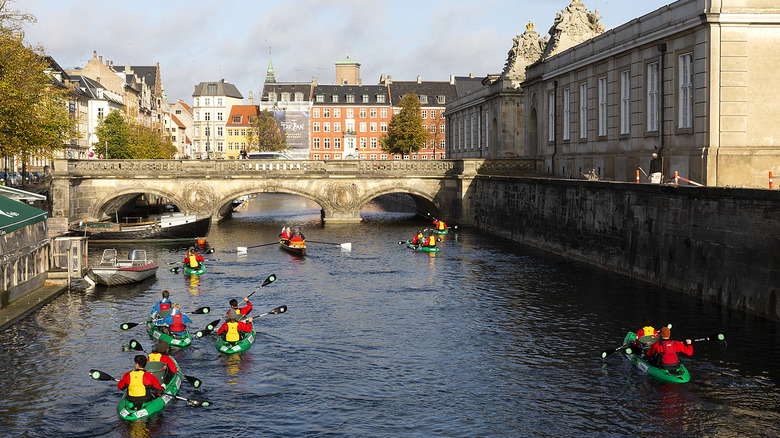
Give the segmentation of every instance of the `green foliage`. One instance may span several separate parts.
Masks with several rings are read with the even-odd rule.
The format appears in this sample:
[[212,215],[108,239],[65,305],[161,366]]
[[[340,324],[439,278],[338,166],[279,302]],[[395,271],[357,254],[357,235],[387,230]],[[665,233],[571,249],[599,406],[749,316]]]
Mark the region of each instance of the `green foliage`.
[[276,121],[272,112],[264,110],[250,120],[250,128],[247,136],[248,146],[248,151],[266,151],[273,152],[288,150],[286,135]]
[[113,110],[101,121],[96,129],[98,140],[94,145],[98,154],[103,152],[107,149],[109,159],[172,159],[177,152],[174,145],[160,133],[152,129],[134,122],[128,122],[119,111]]
[[405,94],[399,103],[400,109],[398,114],[393,115],[388,128],[388,135],[382,139],[382,150],[387,153],[391,154],[406,155],[416,152],[423,147],[428,138],[428,132],[423,127],[420,113],[421,107],[419,100],[415,93]]

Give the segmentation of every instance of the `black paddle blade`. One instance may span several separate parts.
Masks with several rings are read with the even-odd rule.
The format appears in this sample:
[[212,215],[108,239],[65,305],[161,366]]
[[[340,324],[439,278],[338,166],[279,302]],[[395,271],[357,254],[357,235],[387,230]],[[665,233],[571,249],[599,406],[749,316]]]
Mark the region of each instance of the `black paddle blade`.
[[287,310],[287,306],[285,305],[278,307],[268,312],[270,314],[278,314],[285,313]]
[[140,324],[138,323],[124,323],[120,325],[120,329],[123,330],[128,330]]
[[185,375],[185,379],[195,388],[199,388],[202,384],[201,380],[198,379],[194,377]]
[[215,248],[211,248],[204,253],[209,254],[210,254],[215,252]]
[[275,281],[276,280],[276,276],[275,274],[271,274],[266,278],[261,286],[262,287],[263,287]]
[[197,332],[196,333],[196,337],[200,338],[204,337],[208,335],[215,329],[217,325],[221,320],[222,319],[217,319],[208,324],[204,329]]
[[192,314],[208,314],[210,311],[210,307],[201,307],[192,312]]
[[94,369],[90,370],[90,377],[91,377],[96,380],[105,381],[111,381],[115,380],[112,376],[108,375],[108,374],[98,370]]
[[209,401],[202,400],[186,399],[189,407],[207,407],[211,404],[210,403]]
[[170,272],[174,273],[178,273],[178,272],[180,268],[179,267],[175,267],[170,269]]
[[398,241],[399,246],[400,244],[404,244],[406,242],[400,241]]
[[139,351],[143,351],[143,347],[141,345],[137,340],[133,339],[132,338],[129,342],[129,347],[134,350]]

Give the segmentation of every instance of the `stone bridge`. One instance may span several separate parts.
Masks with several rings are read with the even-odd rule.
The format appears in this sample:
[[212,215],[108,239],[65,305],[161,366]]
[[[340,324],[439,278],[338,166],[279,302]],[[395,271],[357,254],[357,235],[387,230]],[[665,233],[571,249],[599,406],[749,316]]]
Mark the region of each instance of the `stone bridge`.
[[428,212],[448,220],[471,224],[470,189],[476,175],[516,175],[533,173],[535,168],[535,160],[495,160],[467,159],[421,161],[405,160],[105,160],[56,160],[53,167],[52,186],[52,218],[67,218],[70,225],[83,220],[102,220],[114,217],[116,212],[142,194],[157,195],[176,205],[183,212],[201,217],[210,215],[217,222],[230,215],[232,201],[244,195],[264,193],[283,193],[297,195],[310,199],[322,207],[322,217],[325,222],[359,222],[361,209],[371,200],[384,194],[403,193],[412,196],[419,212]]

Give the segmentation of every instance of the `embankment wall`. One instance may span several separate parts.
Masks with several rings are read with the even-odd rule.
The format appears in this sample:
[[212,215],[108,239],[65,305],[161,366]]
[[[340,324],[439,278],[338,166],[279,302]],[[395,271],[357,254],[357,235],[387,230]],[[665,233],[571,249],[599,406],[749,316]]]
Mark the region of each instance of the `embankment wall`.
[[471,187],[472,219],[474,224],[479,229],[609,270],[775,320],[780,320],[778,297],[780,293],[780,191],[750,189],[710,188],[539,178],[477,177]]

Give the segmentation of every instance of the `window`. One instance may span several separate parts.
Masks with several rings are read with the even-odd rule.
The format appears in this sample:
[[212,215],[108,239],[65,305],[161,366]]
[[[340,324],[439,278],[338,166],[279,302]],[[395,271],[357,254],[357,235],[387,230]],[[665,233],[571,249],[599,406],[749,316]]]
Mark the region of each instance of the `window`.
[[232,123],[241,123],[241,119],[242,119],[241,115],[234,115],[232,119]]
[[320,149],[320,138],[314,138],[313,141],[313,149]]
[[223,127],[219,126],[217,128],[217,136],[222,137],[223,135]]
[[347,94],[346,97],[346,102],[349,103],[355,103],[355,95],[353,94]]
[[382,94],[378,94],[376,97],[377,104],[378,103],[386,103],[386,95]]
[[204,129],[204,135],[208,137],[211,133],[210,127],[208,126],[207,125]]
[[381,108],[380,111],[380,117],[383,118],[387,118],[387,108]]
[[686,54],[679,57],[679,115],[678,128],[692,128],[692,76],[692,54]]
[[241,129],[240,131],[240,135],[242,136],[246,136],[247,134],[247,130],[245,129]]
[[354,134],[355,129],[354,120],[349,120],[345,122],[345,130]]
[[204,115],[204,120],[206,121],[210,121],[211,119],[211,113],[209,112],[205,112]]
[[282,92],[281,95],[281,101],[284,102],[288,102],[290,99],[290,93],[288,92]]
[[443,105],[446,101],[446,99],[444,95],[440,95],[438,96],[437,97],[437,103]]
[[599,103],[598,112],[598,136],[607,136],[607,78],[603,77],[598,80]]
[[439,132],[441,133],[445,133],[445,126],[446,125],[442,124],[440,125],[439,126]]
[[325,122],[324,124],[323,122],[323,132],[330,132],[330,124],[329,122]]
[[233,130],[229,128],[227,130],[227,134],[228,136],[232,136],[233,134]]
[[630,71],[623,71],[621,74],[621,85],[620,126],[620,134],[630,134]]
[[104,108],[98,108],[98,118],[101,119],[104,117]]
[[430,133],[435,134],[436,132],[436,125],[431,125],[430,128]]
[[324,159],[327,160],[331,159],[331,155],[329,154],[324,154]]
[[217,103],[216,105],[218,106],[222,106],[223,104],[223,99],[221,97],[216,99]]
[[658,117],[659,95],[658,71],[659,65],[658,63],[653,63],[648,65],[647,70],[647,131],[658,131]]
[[334,141],[334,149],[341,149],[341,138],[337,138],[339,137],[333,139]]
[[346,117],[350,119],[354,117],[354,110],[352,108],[348,108],[346,111]]
[[440,148],[443,149],[445,148],[446,142],[443,138],[441,141],[440,139]]
[[424,105],[428,103],[428,96],[426,95],[420,95],[419,98],[420,103]]
[[317,94],[315,97],[315,102],[318,103],[324,103],[324,95],[322,94]]
[[371,108],[370,111],[370,117],[372,118],[376,118],[377,116],[377,109],[375,108]]
[[[217,88],[216,84],[209,84],[208,86],[208,90],[209,94],[216,94],[216,90]],[[205,104],[208,105],[208,104],[209,103]]]
[[428,111],[426,110],[421,110],[421,118],[423,119],[427,119],[427,117]]
[[336,118],[341,118],[341,109],[339,108],[334,108],[333,111],[333,117]]
[[555,141],[555,98],[554,93],[549,93],[548,96],[548,141]]
[[431,110],[430,113],[430,118],[432,119],[436,119],[436,112],[435,110]]
[[376,122],[371,122],[370,125],[370,132],[377,132],[377,126]]
[[228,142],[228,150],[231,151],[233,150],[233,142]]
[[370,140],[370,148],[373,149],[377,149],[378,141],[376,137],[372,137]]
[[367,112],[366,108],[360,108],[359,111],[359,117],[362,118],[366,118],[367,116]]
[[176,109],[175,112],[176,115],[180,115],[181,114],[181,110],[180,109]]
[[204,98],[204,106],[210,106],[210,102],[211,102],[210,98]]
[[194,105],[195,107],[199,106],[199,98],[195,98],[194,101]]
[[360,132],[367,132],[367,123],[365,122],[361,122],[360,125]]
[[564,88],[563,93],[563,129],[562,136],[563,140],[570,140],[570,92],[569,88]]
[[223,121],[223,112],[217,112],[217,121]]
[[362,103],[369,103],[369,95],[367,94],[363,94],[362,97]]
[[194,127],[195,131],[195,137],[199,137],[200,135],[200,127],[198,126],[196,126]]
[[268,99],[270,102],[274,102],[277,101],[277,94],[272,92],[269,92],[268,95]]
[[333,127],[333,131],[336,132],[341,132],[341,123],[339,122],[334,122]]
[[304,96],[302,92],[296,92],[295,95],[295,101],[299,101],[299,102],[304,100]]
[[377,154],[370,154],[369,157],[372,160],[376,160],[377,158]]
[[318,108],[314,108],[312,112],[312,117],[317,118],[321,117],[320,116],[320,109]]
[[587,84],[585,83],[580,84],[579,107],[579,120],[580,138],[584,139],[587,138]]
[[323,118],[330,118],[330,108],[323,108]]
[[313,154],[312,159],[317,160],[321,159],[320,158],[320,155],[318,154]]
[[387,122],[381,122],[380,125],[380,132],[388,132],[388,126]]
[[313,132],[320,132],[320,123],[318,122],[314,122],[313,125]]
[[367,143],[367,138],[363,137],[361,138],[360,139],[360,149],[362,150],[366,149]]
[[332,102],[334,103],[338,103],[339,101],[339,95],[337,94],[333,94],[332,97]]
[[330,138],[324,138],[324,149],[331,149],[331,147]]

